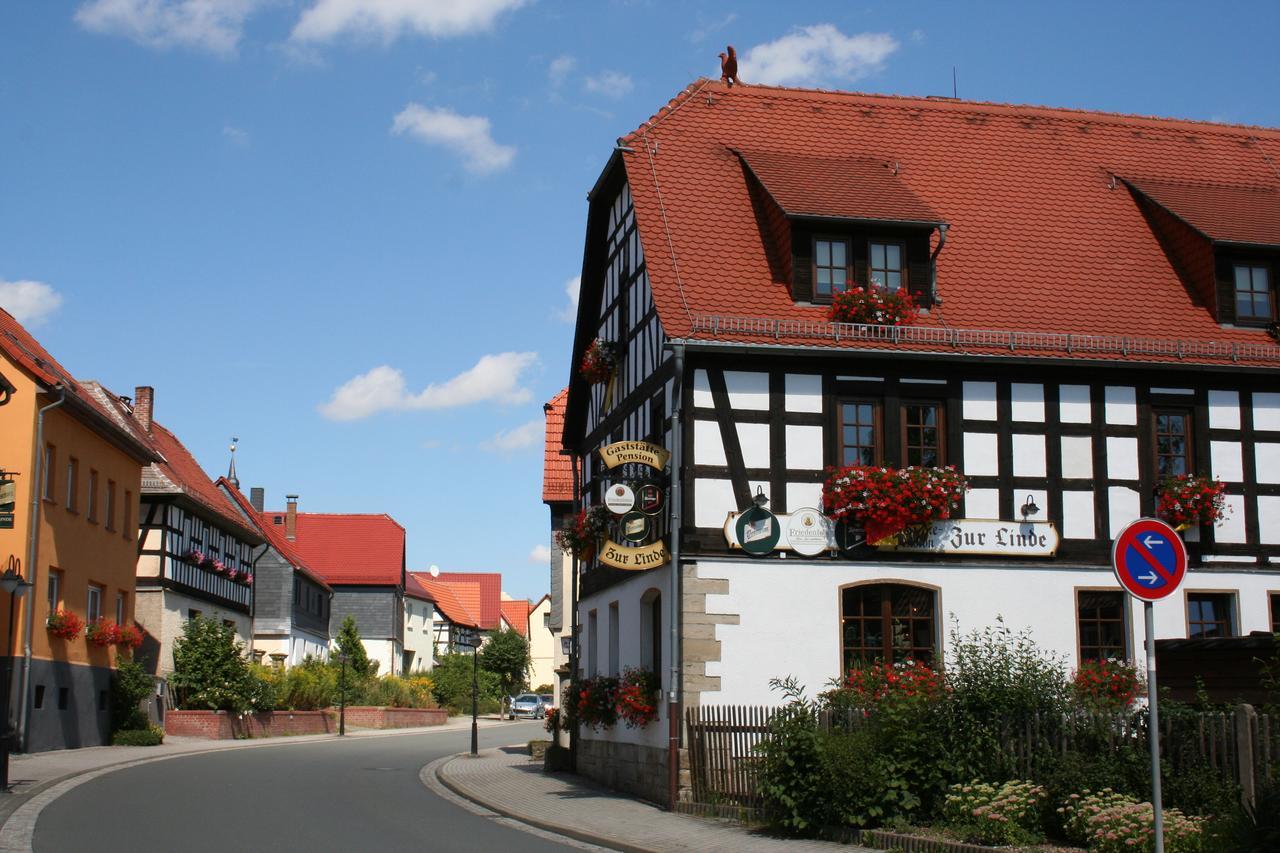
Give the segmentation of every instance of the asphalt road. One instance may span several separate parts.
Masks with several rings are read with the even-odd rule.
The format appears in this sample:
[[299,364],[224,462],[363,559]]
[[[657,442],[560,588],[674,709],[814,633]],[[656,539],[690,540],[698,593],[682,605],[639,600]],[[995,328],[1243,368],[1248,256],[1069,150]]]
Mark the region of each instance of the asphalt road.
[[[214,752],[142,765],[113,772],[78,786],[48,806],[40,815],[33,838],[36,853],[84,850],[99,853],[154,851],[306,851],[467,851],[511,851],[521,853],[571,849],[472,813],[428,791],[419,780],[419,769],[434,759],[469,749],[469,730],[341,740]],[[480,748],[526,742],[541,735],[542,723],[515,723],[480,730]]]

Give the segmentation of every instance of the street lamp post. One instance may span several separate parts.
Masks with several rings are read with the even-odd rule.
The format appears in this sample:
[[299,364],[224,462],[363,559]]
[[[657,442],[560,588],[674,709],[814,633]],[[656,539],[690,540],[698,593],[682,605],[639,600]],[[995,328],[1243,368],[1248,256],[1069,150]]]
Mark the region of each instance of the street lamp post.
[[349,658],[347,654],[339,652],[338,655],[341,667],[340,672],[340,715],[339,736],[345,736],[345,713],[346,691],[346,668]]
[[11,789],[9,783],[9,760],[13,734],[10,719],[14,630],[14,619],[15,601],[31,589],[32,585],[21,576],[21,563],[16,557],[10,556],[4,573],[0,577],[0,588],[9,594],[10,600],[7,646],[5,652],[5,663],[3,688],[0,692],[0,790],[8,793]]
[[470,640],[473,653],[472,707],[471,750],[470,755],[478,756],[478,654],[479,638],[473,635]]

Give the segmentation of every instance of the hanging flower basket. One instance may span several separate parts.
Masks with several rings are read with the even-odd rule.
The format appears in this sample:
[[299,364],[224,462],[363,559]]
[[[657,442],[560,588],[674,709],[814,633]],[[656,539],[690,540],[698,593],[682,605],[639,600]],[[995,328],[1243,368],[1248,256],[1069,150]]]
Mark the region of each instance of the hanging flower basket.
[[581,560],[588,561],[593,557],[600,541],[608,532],[609,512],[604,506],[592,506],[583,510],[571,521],[554,534],[556,543],[564,550],[571,552]]
[[143,636],[141,631],[134,625],[125,625],[118,627],[115,640],[117,646],[131,650],[138,648],[143,643]]
[[77,638],[84,627],[83,620],[73,611],[59,609],[53,612],[47,617],[46,626],[49,632],[57,638],[65,640],[73,640]]
[[969,488],[964,476],[953,467],[911,467],[900,469],[872,466],[854,466],[840,469],[830,469],[823,489],[824,505],[831,518],[860,524],[866,532],[866,541],[873,544],[888,544],[906,528],[950,517],[951,513],[959,510],[961,500]]
[[1216,479],[1189,474],[1166,478],[1160,483],[1157,493],[1157,515],[1180,530],[1195,526],[1222,523],[1228,511],[1225,502],[1225,485]]
[[853,287],[837,293],[833,297],[830,312],[832,322],[892,326],[910,325],[918,320],[919,310],[912,295],[904,289],[889,291],[878,285],[872,284],[869,288]]
[[99,647],[104,647],[118,643],[120,628],[114,621],[103,618],[87,625],[86,634],[86,639],[91,643]]
[[618,715],[617,706],[619,683],[617,677],[597,676],[581,680],[577,685],[577,718],[581,723],[594,729],[611,727],[616,724]]
[[580,373],[587,382],[594,384],[599,384],[607,382],[611,379],[618,363],[618,355],[616,346],[597,337],[589,346],[585,352],[580,367]]
[[655,673],[645,669],[627,668],[620,680],[615,701],[615,707],[617,718],[624,722],[630,728],[642,728],[657,719],[658,713],[659,692],[661,688],[660,680]]

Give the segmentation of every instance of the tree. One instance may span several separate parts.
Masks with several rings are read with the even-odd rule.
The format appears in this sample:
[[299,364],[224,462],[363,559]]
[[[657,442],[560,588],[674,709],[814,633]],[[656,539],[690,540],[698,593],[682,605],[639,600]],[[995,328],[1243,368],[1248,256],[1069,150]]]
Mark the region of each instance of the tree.
[[526,677],[531,661],[528,642],[514,629],[495,631],[480,651],[479,665],[498,677],[500,687],[505,695],[513,695],[526,684]]
[[196,616],[185,624],[182,637],[175,642],[173,654],[175,669],[170,681],[177,693],[180,707],[184,709],[205,709],[241,712],[271,707],[274,702],[243,656],[243,645],[235,639],[233,628],[218,621]]
[[122,656],[118,661],[116,670],[112,673],[110,699],[111,703],[112,731],[147,729],[149,722],[147,715],[140,707],[141,701],[154,694],[155,684],[153,677],[138,663]]
[[[470,713],[473,669],[471,654],[448,654],[440,657],[431,673],[432,693],[438,704],[453,713]],[[479,704],[483,713],[485,708],[498,706],[499,686],[497,676],[487,670],[481,669],[476,672]]]
[[363,678],[376,673],[377,664],[370,661],[362,641],[354,616],[347,614],[342,623],[336,639],[336,644],[339,652],[346,655],[348,659],[348,665],[356,677]]

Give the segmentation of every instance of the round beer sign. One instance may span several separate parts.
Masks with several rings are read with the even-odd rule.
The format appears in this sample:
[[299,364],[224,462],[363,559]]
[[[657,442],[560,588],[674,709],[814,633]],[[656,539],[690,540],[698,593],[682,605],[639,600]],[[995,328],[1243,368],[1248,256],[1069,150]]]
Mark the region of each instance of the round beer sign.
[[624,515],[632,510],[635,505],[635,494],[629,486],[623,483],[615,483],[608,486],[605,491],[604,502],[609,511],[617,515]]

